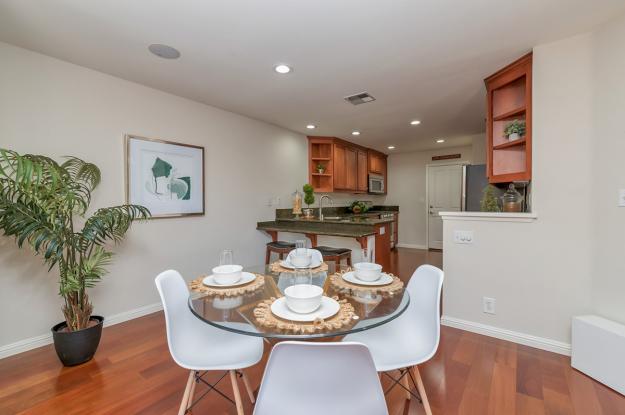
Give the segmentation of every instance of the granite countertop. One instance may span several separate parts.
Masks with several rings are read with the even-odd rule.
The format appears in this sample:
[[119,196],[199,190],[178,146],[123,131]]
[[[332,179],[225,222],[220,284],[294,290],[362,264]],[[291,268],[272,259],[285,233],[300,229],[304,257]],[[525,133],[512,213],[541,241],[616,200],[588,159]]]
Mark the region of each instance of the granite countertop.
[[375,227],[370,224],[346,223],[321,221],[299,220],[277,220],[275,221],[257,222],[257,230],[285,232],[300,233],[308,233],[322,235],[338,236],[356,238],[363,237],[376,234]]
[[357,238],[376,234],[375,225],[393,222],[394,218],[386,218],[380,219],[379,214],[386,212],[399,212],[398,206],[375,206],[366,213],[354,214],[350,212],[344,207],[332,207],[324,208],[324,214],[325,218],[322,222],[318,217],[318,209],[314,208],[314,216],[312,219],[296,218],[293,215],[291,209],[276,209],[276,221],[257,222],[257,229],[262,230],[325,235],[351,237]]

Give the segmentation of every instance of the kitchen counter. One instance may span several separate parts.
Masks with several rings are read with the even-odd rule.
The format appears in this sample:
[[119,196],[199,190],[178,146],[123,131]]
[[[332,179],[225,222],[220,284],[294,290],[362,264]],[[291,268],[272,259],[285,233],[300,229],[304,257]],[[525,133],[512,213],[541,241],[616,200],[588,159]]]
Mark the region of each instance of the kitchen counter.
[[390,259],[392,224],[397,219],[393,217],[380,218],[380,214],[396,213],[400,210],[395,206],[384,206],[371,209],[365,213],[353,214],[344,207],[332,207],[324,208],[324,220],[320,221],[318,208],[313,210],[314,217],[310,219],[296,218],[292,213],[291,209],[276,209],[276,220],[257,222],[257,229],[268,233],[274,241],[278,241],[278,232],[296,233],[303,234],[310,239],[312,247],[318,246],[317,239],[319,235],[350,238],[356,239],[362,249],[372,249],[379,263],[387,268]]
[[299,233],[357,238],[365,237],[376,233],[374,224],[370,223],[366,224],[353,222],[348,223],[313,220],[280,219],[275,221],[257,222],[257,229],[266,231]]

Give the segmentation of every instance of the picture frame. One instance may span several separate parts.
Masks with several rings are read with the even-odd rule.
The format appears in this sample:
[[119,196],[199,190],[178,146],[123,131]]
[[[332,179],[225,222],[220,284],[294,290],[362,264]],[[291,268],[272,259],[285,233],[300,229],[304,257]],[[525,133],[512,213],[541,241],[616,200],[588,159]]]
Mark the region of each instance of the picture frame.
[[205,196],[204,147],[165,140],[145,137],[125,133],[124,138],[126,203],[142,205],[149,209],[152,214],[151,218],[167,218],[205,215]]

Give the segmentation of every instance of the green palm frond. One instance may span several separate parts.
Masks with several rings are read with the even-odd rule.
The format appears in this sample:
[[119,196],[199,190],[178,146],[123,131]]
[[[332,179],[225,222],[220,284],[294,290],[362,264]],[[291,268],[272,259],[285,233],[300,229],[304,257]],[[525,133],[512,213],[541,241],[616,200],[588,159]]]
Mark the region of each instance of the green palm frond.
[[123,205],[119,206],[98,209],[86,222],[81,232],[83,238],[89,242],[99,244],[108,239],[118,242],[123,238],[133,221],[140,219],[147,219],[150,215],[149,210],[143,206],[133,205]]
[[87,185],[89,191],[93,191],[99,184],[101,180],[101,173],[98,167],[92,163],[88,163],[76,157],[70,156],[66,156],[67,160],[60,166],[68,171],[74,181]]

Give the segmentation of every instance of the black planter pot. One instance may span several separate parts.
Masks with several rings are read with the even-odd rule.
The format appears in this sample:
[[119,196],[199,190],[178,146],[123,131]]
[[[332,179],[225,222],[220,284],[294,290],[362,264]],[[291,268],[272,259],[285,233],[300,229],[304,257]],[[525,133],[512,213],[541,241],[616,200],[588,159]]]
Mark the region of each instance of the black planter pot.
[[60,360],[66,366],[72,366],[81,364],[90,360],[95,353],[99,344],[101,336],[104,317],[92,315],[90,319],[99,323],[95,325],[78,331],[59,331],[68,326],[65,321],[55,325],[52,329],[53,337],[55,349]]

